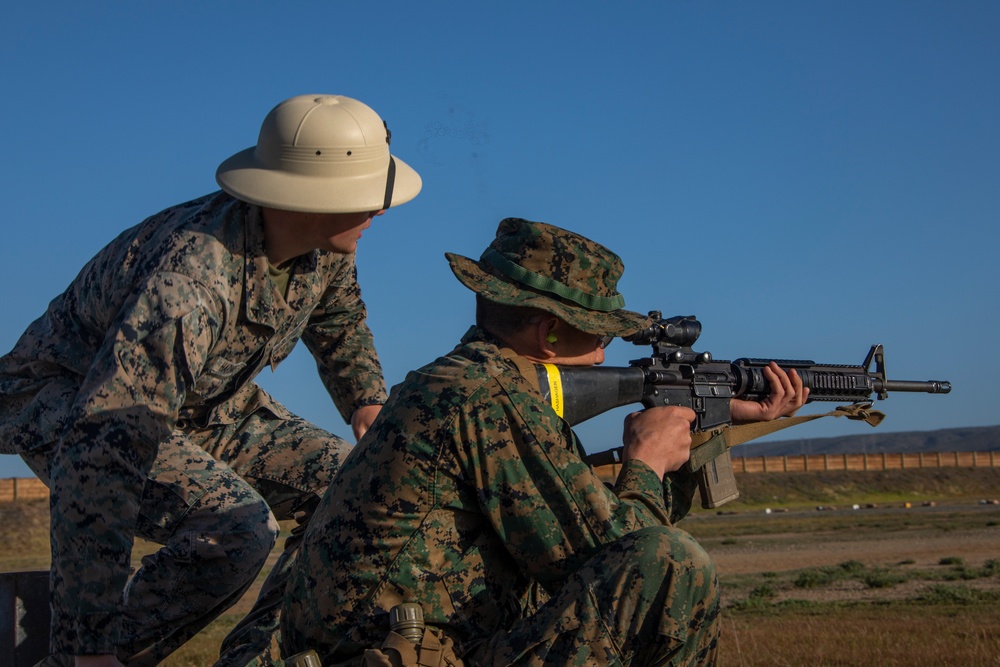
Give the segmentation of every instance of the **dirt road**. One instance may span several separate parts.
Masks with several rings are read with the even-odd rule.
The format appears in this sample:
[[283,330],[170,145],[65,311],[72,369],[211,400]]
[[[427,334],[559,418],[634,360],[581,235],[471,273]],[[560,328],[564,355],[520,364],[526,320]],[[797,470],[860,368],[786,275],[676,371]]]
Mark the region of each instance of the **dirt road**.
[[[943,558],[962,558],[967,564],[980,565],[988,559],[1000,559],[1000,524],[991,530],[985,524],[983,528],[958,528],[947,531],[937,527],[917,527],[900,530],[828,531],[809,533],[789,533],[750,535],[729,540],[723,539],[710,540],[707,544],[722,574],[737,574],[772,571],[781,571],[838,564],[850,560],[856,560],[871,566],[891,565],[910,560],[917,566],[935,565]],[[1000,508],[993,511],[1000,523]]]

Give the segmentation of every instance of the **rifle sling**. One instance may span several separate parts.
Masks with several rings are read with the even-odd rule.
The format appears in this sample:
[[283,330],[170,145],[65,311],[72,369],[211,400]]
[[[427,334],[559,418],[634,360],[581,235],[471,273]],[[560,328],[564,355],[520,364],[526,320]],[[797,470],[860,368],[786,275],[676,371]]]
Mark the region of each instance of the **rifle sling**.
[[884,418],[884,413],[870,409],[873,404],[867,401],[838,407],[827,413],[784,418],[775,420],[736,425],[730,425],[709,431],[693,433],[691,455],[688,466],[694,472],[732,447],[790,427],[828,416],[843,417],[853,420],[865,421],[875,428]]

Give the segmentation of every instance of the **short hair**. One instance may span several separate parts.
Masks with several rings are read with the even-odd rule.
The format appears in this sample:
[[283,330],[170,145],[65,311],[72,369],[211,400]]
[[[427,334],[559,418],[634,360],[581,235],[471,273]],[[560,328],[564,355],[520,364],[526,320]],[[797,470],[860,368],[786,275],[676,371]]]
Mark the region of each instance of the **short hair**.
[[505,338],[518,333],[533,323],[531,319],[541,316],[550,315],[545,311],[533,307],[517,306],[502,304],[489,300],[476,293],[476,325],[501,338]]

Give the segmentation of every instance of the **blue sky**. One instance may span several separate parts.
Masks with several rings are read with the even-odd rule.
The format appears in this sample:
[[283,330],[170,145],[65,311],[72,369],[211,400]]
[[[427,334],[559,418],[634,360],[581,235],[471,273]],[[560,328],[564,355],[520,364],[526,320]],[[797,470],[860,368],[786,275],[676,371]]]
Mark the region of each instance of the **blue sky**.
[[[724,360],[744,356],[810,359],[825,363],[861,363],[872,342],[885,344],[888,373],[896,379],[948,379],[955,385],[950,396],[894,394],[877,406],[889,414],[881,432],[1000,424],[996,409],[1000,194],[1000,5],[993,1],[693,2],[285,2],[6,3],[0,13],[0,125],[5,135],[0,184],[4,205],[0,353],[5,352],[92,255],[123,229],[170,205],[213,191],[217,163],[255,142],[262,118],[280,100],[303,93],[342,93],[365,101],[389,122],[395,152],[423,175],[420,197],[378,219],[359,245],[360,279],[389,384],[452,347],[473,318],[473,299],[447,269],[445,250],[478,257],[504,216],[526,217],[567,227],[600,241],[623,257],[627,269],[620,285],[630,309],[699,316],[704,330],[696,347]],[[349,435],[318,380],[311,359],[303,348],[260,382],[294,411],[343,436]],[[593,452],[618,444],[623,408],[581,426],[584,443]],[[782,433],[788,439],[869,432],[867,425],[824,420]],[[617,340],[606,363],[623,365],[645,351]],[[30,474],[17,457],[0,455],[0,477]]]

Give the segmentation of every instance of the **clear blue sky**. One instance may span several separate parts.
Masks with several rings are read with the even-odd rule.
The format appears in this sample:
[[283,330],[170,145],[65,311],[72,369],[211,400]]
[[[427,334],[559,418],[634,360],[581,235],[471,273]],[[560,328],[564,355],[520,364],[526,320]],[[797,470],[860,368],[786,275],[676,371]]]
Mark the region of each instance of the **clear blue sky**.
[[[92,255],[123,229],[170,205],[213,191],[217,163],[255,142],[262,118],[281,99],[304,93],[338,93],[364,100],[390,122],[394,151],[422,174],[425,189],[417,199],[379,218],[359,248],[360,279],[389,384],[451,347],[473,319],[473,296],[453,278],[442,255],[447,250],[478,257],[504,216],[548,221],[594,238],[621,254],[627,266],[621,287],[632,310],[698,315],[705,329],[696,348],[720,357],[765,356],[858,364],[875,341],[886,345],[888,371],[897,379],[949,379],[956,387],[950,396],[895,394],[878,405],[890,415],[879,429],[888,432],[997,424],[1000,232],[1000,3],[991,1],[695,2],[286,2],[8,2],[0,12],[0,116],[5,158],[0,165],[4,236],[0,249],[0,352],[5,352]],[[350,435],[319,383],[307,353],[301,349],[261,383],[294,411],[344,436]],[[581,427],[588,450],[606,449],[620,440],[620,409]],[[784,433],[796,438],[870,432],[867,425],[825,420]],[[609,350],[609,364],[624,364],[644,351],[618,340]],[[0,455],[0,477],[28,474],[19,458]]]

